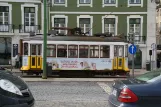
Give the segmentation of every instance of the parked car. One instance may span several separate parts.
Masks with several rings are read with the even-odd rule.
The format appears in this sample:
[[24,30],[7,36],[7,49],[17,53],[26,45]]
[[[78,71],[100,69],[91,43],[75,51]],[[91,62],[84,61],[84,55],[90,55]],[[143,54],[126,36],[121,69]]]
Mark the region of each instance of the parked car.
[[113,82],[112,88],[113,88],[111,93],[109,96],[109,101],[110,107],[161,107],[161,69],[156,70],[152,71],[151,71],[141,75],[134,78],[130,78],[123,80],[117,80]]
[[34,102],[35,102],[34,98],[29,88],[25,82],[19,77],[17,76],[13,73],[9,71],[0,68],[0,107],[32,107],[34,106]]

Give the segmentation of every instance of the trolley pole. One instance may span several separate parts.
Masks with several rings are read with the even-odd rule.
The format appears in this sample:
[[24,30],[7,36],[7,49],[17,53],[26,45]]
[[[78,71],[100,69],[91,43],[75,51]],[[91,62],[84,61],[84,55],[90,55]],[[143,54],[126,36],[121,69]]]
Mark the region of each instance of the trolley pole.
[[42,79],[47,79],[47,75],[46,66],[46,53],[47,49],[46,51],[47,45],[47,17],[46,10],[47,4],[47,0],[44,0],[44,35],[43,48],[43,72]]

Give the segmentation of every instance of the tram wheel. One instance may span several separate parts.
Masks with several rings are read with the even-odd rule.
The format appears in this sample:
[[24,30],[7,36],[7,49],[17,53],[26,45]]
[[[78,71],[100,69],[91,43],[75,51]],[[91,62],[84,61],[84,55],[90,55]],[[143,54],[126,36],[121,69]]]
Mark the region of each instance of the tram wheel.
[[35,73],[37,77],[38,75],[39,77],[39,73]]

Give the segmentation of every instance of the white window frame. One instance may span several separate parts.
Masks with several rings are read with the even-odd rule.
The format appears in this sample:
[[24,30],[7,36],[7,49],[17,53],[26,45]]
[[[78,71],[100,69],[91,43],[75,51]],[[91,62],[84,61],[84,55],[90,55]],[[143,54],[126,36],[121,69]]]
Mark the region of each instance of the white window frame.
[[54,6],[63,6],[67,7],[67,0],[63,0],[66,2],[63,4],[56,4],[55,5],[54,0],[52,0],[53,7]]
[[103,31],[105,31],[104,26],[105,28],[104,23],[104,19],[107,18],[115,18],[115,35],[119,34],[118,33],[118,16],[112,15],[104,15],[106,16],[102,16],[102,33],[106,33]]
[[90,25],[91,30],[89,31],[91,31],[89,36],[92,36],[93,34],[93,28],[92,30],[93,24],[93,16],[87,15],[79,15],[81,16],[77,16],[77,27],[79,27],[79,19],[82,18],[90,18],[90,22],[91,26]]
[[[68,16],[62,15],[55,15],[53,16],[52,17],[52,27],[54,27],[54,19],[57,18],[65,18],[65,27],[68,27]],[[67,34],[67,30],[66,29],[65,34]]]
[[21,5],[21,17],[22,21],[21,24],[24,25],[24,8],[27,7],[35,7],[35,16],[36,20],[35,21],[35,25],[38,25],[38,5],[32,4],[25,4]]
[[[143,16],[137,15],[129,15],[131,16],[127,16],[127,36],[129,36],[129,29],[130,31],[129,26],[129,22],[131,18],[140,18],[141,20],[141,29],[140,36],[144,36],[143,35]],[[140,42],[141,40],[142,42],[142,37],[141,38]]]
[[8,6],[9,8],[9,23],[7,24],[12,24],[12,4],[4,3],[0,3],[0,6]]
[[117,2],[114,4],[105,4],[105,1],[104,3],[105,0],[102,0],[102,7],[111,6],[119,7],[118,6],[118,0],[114,0]]
[[79,0],[77,0],[77,7],[84,6],[88,6],[93,7],[93,0],[91,0],[91,3],[89,4],[81,4],[80,5]]
[[145,0],[141,0],[141,3],[139,4],[130,4],[130,0],[128,0],[128,7],[135,6],[139,6],[143,7],[143,1]]

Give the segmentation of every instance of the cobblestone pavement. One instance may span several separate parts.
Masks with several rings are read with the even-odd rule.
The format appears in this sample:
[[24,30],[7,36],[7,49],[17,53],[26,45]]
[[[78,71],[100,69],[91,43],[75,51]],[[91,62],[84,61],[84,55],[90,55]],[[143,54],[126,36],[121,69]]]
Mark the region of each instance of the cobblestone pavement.
[[111,81],[110,83],[104,82],[27,82],[36,100],[35,107],[108,107],[108,94],[109,88],[105,86],[109,86],[111,85]]

